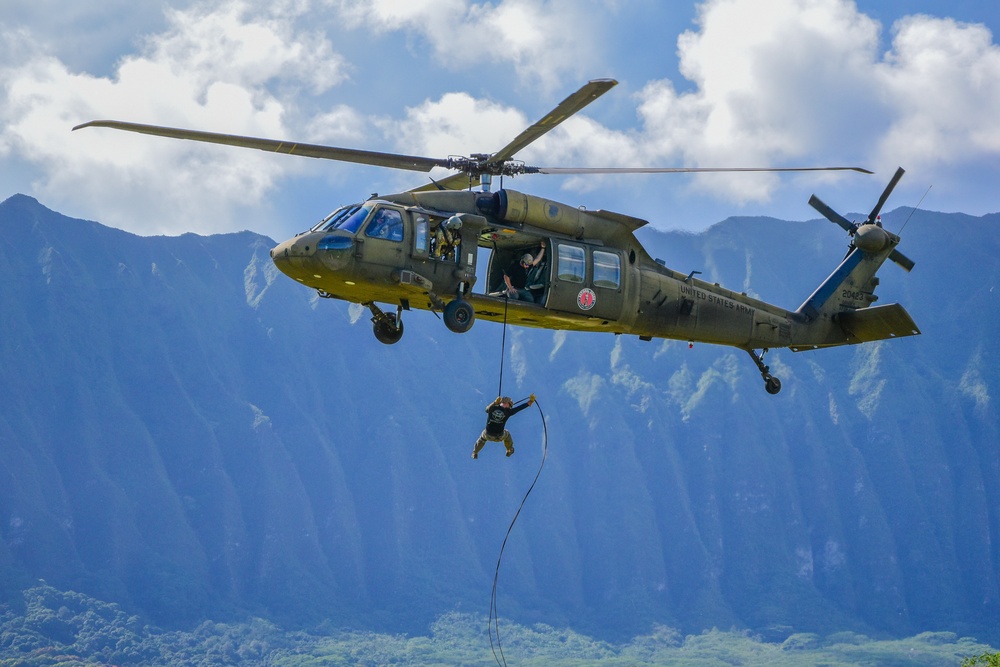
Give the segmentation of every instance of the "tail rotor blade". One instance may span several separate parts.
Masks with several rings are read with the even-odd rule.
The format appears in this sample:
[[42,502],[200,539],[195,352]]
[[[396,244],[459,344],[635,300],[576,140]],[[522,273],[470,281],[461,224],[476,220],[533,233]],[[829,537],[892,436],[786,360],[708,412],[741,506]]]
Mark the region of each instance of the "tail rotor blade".
[[909,273],[915,265],[914,261],[904,255],[897,250],[893,250],[888,257],[891,260]]
[[866,223],[874,223],[883,206],[893,190],[905,172],[903,168],[899,167],[883,192],[876,205],[868,217]]
[[813,194],[808,203],[830,221],[840,226],[850,234],[854,234],[856,230],[855,225],[835,211]]

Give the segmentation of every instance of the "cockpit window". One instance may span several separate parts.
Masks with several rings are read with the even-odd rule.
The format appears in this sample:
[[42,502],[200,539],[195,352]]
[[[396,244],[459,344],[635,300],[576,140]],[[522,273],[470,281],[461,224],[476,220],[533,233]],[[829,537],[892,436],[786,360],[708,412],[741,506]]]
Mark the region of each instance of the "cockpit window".
[[359,229],[372,210],[373,206],[369,204],[355,204],[339,208],[328,216],[313,229],[313,231],[329,231],[336,229],[354,233]]
[[372,218],[366,229],[366,236],[375,238],[379,238],[397,242],[403,240],[403,226],[402,215],[399,210],[390,208],[380,208]]

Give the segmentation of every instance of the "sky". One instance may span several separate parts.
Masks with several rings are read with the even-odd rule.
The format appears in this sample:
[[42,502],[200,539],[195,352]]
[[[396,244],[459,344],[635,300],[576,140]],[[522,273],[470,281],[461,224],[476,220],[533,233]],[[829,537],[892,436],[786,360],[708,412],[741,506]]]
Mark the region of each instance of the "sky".
[[708,0],[701,2],[638,0],[172,0],[136,3],[132,0],[3,0],[0,11],[0,200],[22,192],[63,213],[146,235],[253,230],[279,240],[309,228],[337,206],[426,184],[429,175],[89,128],[73,132],[72,127],[92,119],[111,119],[434,157],[495,152],[591,78],[614,78],[619,85],[516,156],[531,165],[553,167],[714,167],[861,166],[877,172],[873,177],[854,173],[567,176],[537,175],[505,179],[503,186],[585,208],[610,210],[646,219],[659,229],[699,231],[730,216],[767,215],[793,221],[819,218],[806,203],[813,192],[843,214],[870,210],[898,165],[908,170],[884,210],[904,206],[977,215],[1000,211],[1000,3],[971,0]]

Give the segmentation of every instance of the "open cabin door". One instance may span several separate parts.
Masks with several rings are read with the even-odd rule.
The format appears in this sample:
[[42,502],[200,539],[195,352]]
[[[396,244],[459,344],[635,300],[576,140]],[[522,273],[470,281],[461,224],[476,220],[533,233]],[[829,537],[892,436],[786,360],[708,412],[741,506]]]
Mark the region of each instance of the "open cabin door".
[[[534,303],[547,309],[606,320],[616,320],[620,317],[624,302],[625,274],[622,253],[618,250],[561,240],[546,239],[547,245],[543,260],[528,273],[527,287],[534,298]],[[505,289],[504,272],[524,254],[536,254],[539,248],[536,244],[494,249],[491,253],[485,289],[486,296],[503,298]]]

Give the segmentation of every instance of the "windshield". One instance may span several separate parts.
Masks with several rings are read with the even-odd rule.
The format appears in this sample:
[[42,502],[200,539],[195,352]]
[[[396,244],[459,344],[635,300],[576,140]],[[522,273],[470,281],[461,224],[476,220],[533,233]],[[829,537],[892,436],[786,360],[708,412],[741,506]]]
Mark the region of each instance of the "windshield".
[[312,231],[328,231],[336,229],[354,233],[358,230],[373,208],[372,204],[354,204],[339,208],[314,227]]

